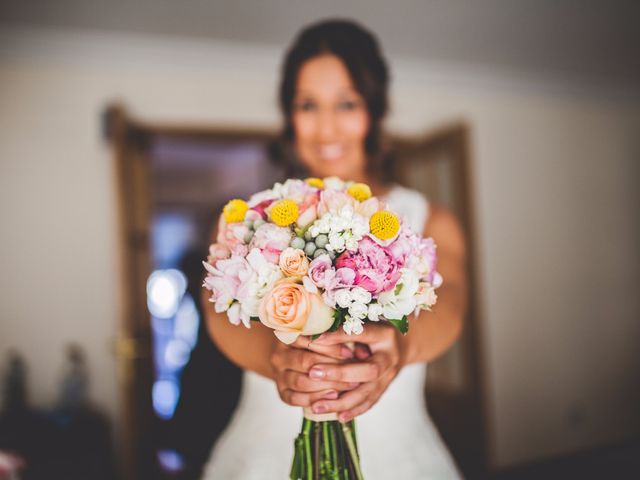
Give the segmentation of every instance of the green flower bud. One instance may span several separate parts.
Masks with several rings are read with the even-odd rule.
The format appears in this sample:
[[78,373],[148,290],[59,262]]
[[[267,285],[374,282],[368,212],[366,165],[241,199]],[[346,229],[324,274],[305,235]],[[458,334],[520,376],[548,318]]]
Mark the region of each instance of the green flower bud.
[[328,241],[328,236],[325,234],[319,234],[315,239],[315,243],[318,248],[324,248],[327,244],[329,240]]
[[306,255],[311,257],[314,253],[316,251],[316,247],[315,243],[311,242],[309,242],[305,244],[304,251]]
[[314,259],[320,256],[320,255],[327,254],[327,252],[325,249],[319,248],[317,249],[316,249],[313,255],[313,257]]
[[305,248],[306,243],[303,238],[298,237],[294,237],[291,242],[290,245],[293,249],[294,248],[302,250]]

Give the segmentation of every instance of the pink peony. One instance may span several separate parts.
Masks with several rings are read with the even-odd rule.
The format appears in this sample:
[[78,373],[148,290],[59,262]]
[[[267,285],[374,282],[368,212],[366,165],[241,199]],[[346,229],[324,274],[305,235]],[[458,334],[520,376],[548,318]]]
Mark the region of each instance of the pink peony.
[[336,300],[336,292],[345,288],[353,286],[356,275],[352,269],[348,268],[338,268],[326,284],[323,298],[326,304],[335,308]]
[[380,246],[369,237],[366,237],[359,243],[357,252],[346,251],[336,259],[336,267],[351,269],[355,274],[353,284],[361,287],[373,294],[377,294],[381,292],[387,291],[393,288],[401,275],[400,270],[402,267],[401,258],[397,258],[385,247]]
[[288,227],[281,227],[271,223],[265,223],[256,230],[249,246],[250,249],[255,248],[259,248],[266,259],[272,263],[278,263],[280,254],[283,250],[289,246],[293,233]]
[[308,276],[316,287],[324,289],[331,283],[336,272],[332,265],[332,262],[328,254],[323,254],[314,259],[309,265]]
[[385,247],[387,250],[400,265],[400,269],[407,264],[412,255],[415,255],[420,244],[420,237],[403,223],[399,234],[393,242]]

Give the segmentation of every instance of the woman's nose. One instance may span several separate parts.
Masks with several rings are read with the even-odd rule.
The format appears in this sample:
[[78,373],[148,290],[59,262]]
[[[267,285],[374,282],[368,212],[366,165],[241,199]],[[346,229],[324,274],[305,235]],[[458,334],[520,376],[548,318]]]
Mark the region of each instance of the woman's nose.
[[326,109],[322,111],[318,117],[317,132],[318,136],[321,141],[329,141],[334,139],[336,135],[337,131],[337,121],[335,113],[331,109]]

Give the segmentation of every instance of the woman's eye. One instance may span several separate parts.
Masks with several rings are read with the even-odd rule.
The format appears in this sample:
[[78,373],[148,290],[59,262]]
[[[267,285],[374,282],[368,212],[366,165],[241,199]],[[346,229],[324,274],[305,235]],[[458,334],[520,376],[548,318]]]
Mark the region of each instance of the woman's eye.
[[346,111],[350,111],[356,109],[358,105],[355,101],[343,101],[338,104],[338,109],[341,110]]
[[309,101],[303,101],[297,104],[297,108],[298,110],[306,112],[315,110],[316,106],[313,102]]

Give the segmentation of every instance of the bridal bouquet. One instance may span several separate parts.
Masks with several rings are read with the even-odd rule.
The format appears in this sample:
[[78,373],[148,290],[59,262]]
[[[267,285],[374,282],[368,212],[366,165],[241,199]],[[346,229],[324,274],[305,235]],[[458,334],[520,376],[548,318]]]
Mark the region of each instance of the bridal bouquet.
[[[284,343],[291,344],[302,334],[313,339],[325,332],[341,328],[355,339],[366,327],[366,322],[388,322],[403,333],[408,332],[408,317],[434,305],[437,298],[435,290],[443,281],[436,269],[436,246],[431,238],[425,239],[411,230],[406,220],[401,218],[371,193],[367,184],[342,181],[335,177],[324,178],[291,179],[255,194],[247,201],[235,199],[227,203],[220,218],[216,242],[211,245],[205,266],[207,273],[203,286],[209,290],[216,312],[226,312],[230,323],[250,328],[253,319],[274,330],[275,336]],[[291,479],[333,479],[362,478],[353,421],[341,425],[334,414],[315,415],[306,409],[302,430],[296,441]]]

